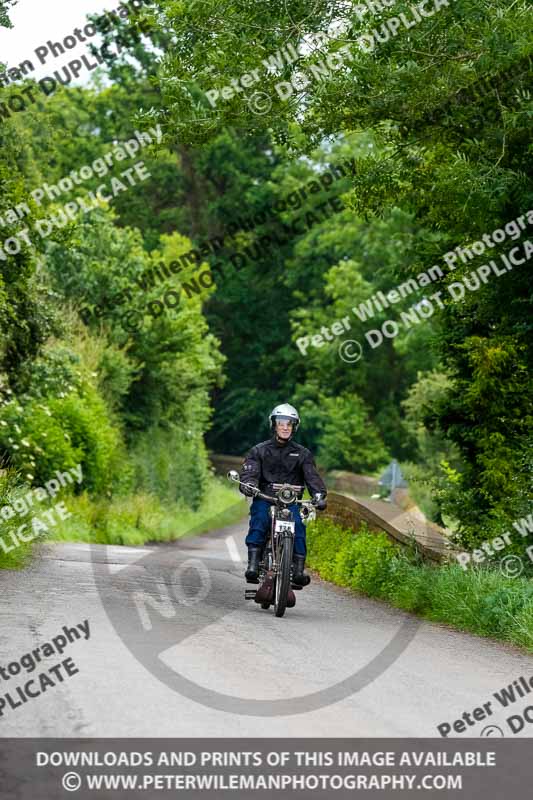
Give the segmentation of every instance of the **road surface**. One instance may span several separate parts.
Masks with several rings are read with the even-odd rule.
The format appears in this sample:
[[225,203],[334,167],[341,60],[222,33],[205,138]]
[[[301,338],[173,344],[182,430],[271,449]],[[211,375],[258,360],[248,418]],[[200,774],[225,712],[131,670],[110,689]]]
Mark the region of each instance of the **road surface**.
[[[20,573],[0,572],[2,613],[0,666],[5,666],[60,634],[63,626],[73,627],[87,619],[90,631],[89,639],[72,637],[61,656],[44,658],[34,672],[0,681],[2,695],[61,660],[69,657],[79,671],[16,707],[5,706],[0,722],[3,736],[136,737],[230,736],[439,737],[437,727],[491,701],[495,712],[456,736],[477,736],[493,723],[511,736],[504,719],[527,705],[527,695],[508,709],[499,708],[492,694],[522,676],[533,677],[533,658],[515,648],[433,625],[313,577],[311,585],[297,594],[297,605],[280,620],[244,597],[243,562],[246,553],[243,523],[192,538],[138,549],[77,544],[47,544],[28,569]],[[533,724],[526,724],[519,736],[533,736]],[[363,687],[351,692],[345,688],[353,683]],[[390,650],[395,636],[402,641]]]

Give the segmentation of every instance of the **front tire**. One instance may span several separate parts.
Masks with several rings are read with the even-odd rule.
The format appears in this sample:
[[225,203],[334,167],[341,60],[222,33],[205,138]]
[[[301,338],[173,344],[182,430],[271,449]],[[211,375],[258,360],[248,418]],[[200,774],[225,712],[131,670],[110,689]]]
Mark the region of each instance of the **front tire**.
[[285,538],[281,545],[281,553],[279,563],[278,573],[275,580],[274,595],[275,599],[274,603],[275,617],[281,617],[284,615],[287,603],[287,598],[290,585],[290,575],[292,559],[292,538]]

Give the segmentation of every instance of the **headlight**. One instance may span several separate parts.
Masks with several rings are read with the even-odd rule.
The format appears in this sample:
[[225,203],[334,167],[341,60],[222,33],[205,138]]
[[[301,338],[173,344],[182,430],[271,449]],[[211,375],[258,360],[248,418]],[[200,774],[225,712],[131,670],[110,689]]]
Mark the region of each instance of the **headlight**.
[[296,499],[296,495],[294,491],[289,487],[285,487],[280,490],[278,495],[281,500],[288,505],[294,503]]

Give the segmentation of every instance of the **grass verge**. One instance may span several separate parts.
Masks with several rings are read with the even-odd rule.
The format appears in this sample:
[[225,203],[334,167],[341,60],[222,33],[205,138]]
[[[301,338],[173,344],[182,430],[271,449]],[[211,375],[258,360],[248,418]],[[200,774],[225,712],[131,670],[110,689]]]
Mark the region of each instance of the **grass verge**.
[[[110,499],[92,498],[86,493],[76,496],[61,497],[71,515],[61,522],[56,515],[55,524],[50,526],[47,534],[26,543],[13,538],[22,521],[28,521],[28,517],[10,519],[6,522],[0,520],[0,537],[6,544],[5,548],[0,541],[0,569],[21,569],[28,563],[35,545],[44,541],[68,541],[133,546],[139,546],[156,541],[171,541],[239,522],[248,512],[246,500],[219,478],[213,477],[209,479],[205,497],[198,509],[194,511],[184,503],[167,504],[150,493],[142,493]],[[5,489],[5,496],[1,497],[1,486],[0,482],[0,507],[13,501],[13,488]],[[47,507],[43,504],[39,509],[40,516]]]
[[[10,517],[5,512],[0,515],[0,569],[15,570],[24,568],[30,561],[33,548],[32,542],[26,542],[18,538],[17,532],[24,520],[15,515]],[[5,506],[10,506],[21,498],[23,492],[14,473],[4,472],[0,477],[0,509],[3,510]]]
[[209,480],[204,499],[198,509],[194,511],[184,503],[164,503],[154,495],[140,493],[130,496],[116,498],[110,501],[91,499],[86,493],[68,500],[67,506],[72,516],[53,529],[50,538],[57,541],[77,541],[130,546],[140,546],[150,542],[173,541],[187,536],[194,535],[237,522],[247,514],[247,505],[244,498],[240,499],[235,491],[218,478],[214,477]]
[[479,635],[507,641],[533,652],[533,580],[524,577],[506,578],[495,570],[477,568],[464,571],[457,563],[435,566],[421,562],[416,553],[393,544],[385,534],[369,532],[365,526],[361,527],[356,535],[327,520],[318,520],[308,526],[307,541],[308,551],[307,564],[325,579],[371,597],[387,601],[392,605],[432,621],[439,622]]

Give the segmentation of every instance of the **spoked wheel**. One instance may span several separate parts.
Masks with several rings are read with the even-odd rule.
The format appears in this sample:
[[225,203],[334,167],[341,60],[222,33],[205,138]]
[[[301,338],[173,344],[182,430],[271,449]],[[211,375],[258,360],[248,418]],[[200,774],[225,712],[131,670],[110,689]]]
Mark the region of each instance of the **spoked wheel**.
[[274,608],[276,617],[282,617],[285,612],[287,601],[287,597],[290,586],[290,576],[292,557],[292,539],[286,537],[281,543],[278,569],[278,573],[275,579],[274,596]]

